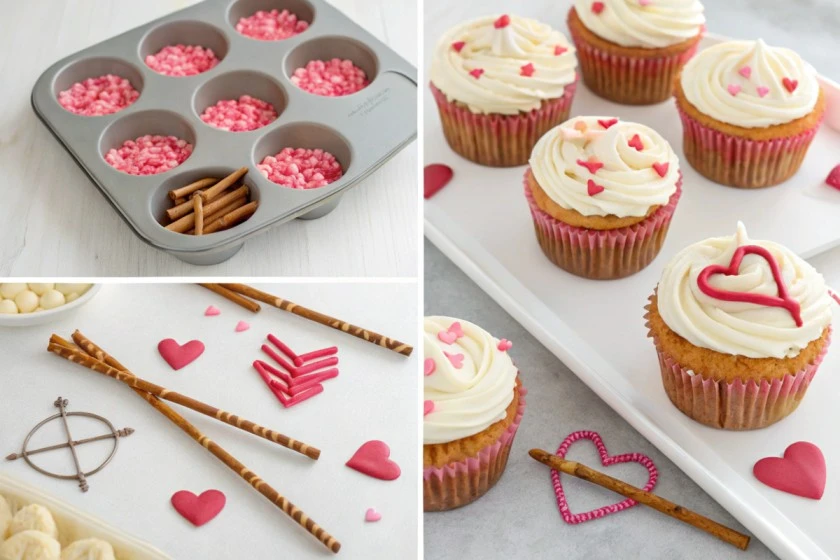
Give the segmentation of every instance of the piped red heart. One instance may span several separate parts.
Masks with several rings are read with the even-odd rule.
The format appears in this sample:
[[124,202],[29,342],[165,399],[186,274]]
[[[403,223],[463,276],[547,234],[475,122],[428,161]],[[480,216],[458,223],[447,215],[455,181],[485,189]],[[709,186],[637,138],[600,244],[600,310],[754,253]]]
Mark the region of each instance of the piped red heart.
[[809,442],[800,441],[792,444],[785,451],[782,458],[776,457],[767,457],[760,460],[754,465],[753,472],[755,477],[764,484],[778,490],[799,496],[819,500],[824,492],[826,481],[826,469],[825,460],[820,448]]
[[390,455],[390,450],[387,444],[378,440],[372,440],[365,443],[360,447],[346,464],[346,466],[372,477],[382,480],[395,480],[400,476],[401,472],[400,468],[397,463],[389,459]]
[[594,174],[605,165],[603,163],[596,160],[593,155],[587,161],[581,160],[576,160],[577,164],[586,168],[591,174]]
[[535,66],[530,62],[520,67],[520,75],[527,77],[532,77],[535,72]]
[[611,118],[613,119],[603,120],[599,119],[597,122],[605,129],[608,129],[615,124],[619,122],[617,118]]
[[190,341],[180,346],[175,340],[170,338],[162,340],[158,345],[158,351],[165,361],[176,371],[191,363],[196,359],[204,352],[205,346],[201,341],[195,340]]
[[652,166],[655,171],[659,176],[664,178],[667,174],[669,169],[669,162],[665,162],[663,163],[654,163]]
[[211,489],[204,492],[198,496],[189,491],[184,490],[176,492],[171,498],[171,503],[178,513],[197,527],[204,525],[218,515],[224,507],[226,502],[226,496],[220,491]]
[[511,20],[509,15],[505,14],[494,21],[494,28],[499,29],[506,27],[510,24]]
[[[769,251],[763,247],[754,245],[739,246],[735,251],[728,267],[720,265],[710,265],[703,269],[698,276],[697,283],[701,291],[708,296],[724,301],[750,303],[770,307],[777,307],[785,309],[790,313],[798,327],[804,325],[801,316],[800,304],[794,299],[790,297],[782,278],[778,263]],[[770,296],[761,294],[729,291],[716,288],[710,285],[709,281],[710,277],[716,274],[723,274],[727,276],[737,275],[743,258],[748,254],[754,254],[764,258],[770,268],[777,287],[778,296]]]
[[638,151],[641,151],[645,148],[639,134],[634,134],[632,138],[628,142],[628,146],[634,148]]
[[597,14],[601,14],[605,8],[605,4],[602,2],[598,1],[592,3],[592,7],[591,8],[593,13]]
[[556,45],[554,51],[554,55],[557,56],[561,55],[568,51],[568,48],[562,46]]
[[429,199],[442,189],[449,183],[453,176],[453,171],[449,166],[441,164],[429,164],[424,169],[424,199]]
[[604,191],[606,189],[602,186],[597,184],[590,178],[587,183],[587,192],[589,196],[594,196]]
[[797,89],[798,85],[798,80],[792,80],[786,76],[782,81],[784,87],[789,93],[793,93]]
[[468,73],[476,79],[479,79],[484,72],[484,69],[479,68],[475,68]]
[[456,52],[460,52],[463,48],[465,46],[465,42],[463,41],[452,42],[452,47]]

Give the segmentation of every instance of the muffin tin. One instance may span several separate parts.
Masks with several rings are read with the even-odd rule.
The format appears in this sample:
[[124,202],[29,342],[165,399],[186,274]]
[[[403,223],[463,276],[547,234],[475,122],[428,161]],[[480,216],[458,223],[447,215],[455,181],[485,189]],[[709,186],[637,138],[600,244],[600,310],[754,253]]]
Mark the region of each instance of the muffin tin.
[[[192,264],[217,264],[235,255],[248,237],[293,218],[317,219],[335,209],[345,191],[363,180],[416,137],[417,70],[380,41],[322,0],[206,0],[64,58],[41,75],[32,91],[32,105],[37,114],[132,229],[145,242]],[[243,182],[251,188],[251,199],[260,201],[253,217],[231,229],[204,236],[183,235],[165,229],[161,224],[169,190],[207,176],[223,177],[245,164],[250,169]],[[255,166],[265,157],[286,148],[321,148],[334,154],[344,170],[342,178],[326,186],[308,191],[281,187],[262,176]],[[175,135],[195,145],[192,155],[180,166],[159,175],[133,176],[116,170],[103,159],[107,151],[145,134]],[[65,110],[57,102],[57,94],[77,81],[109,73],[126,77],[141,94],[134,104],[116,113],[99,117],[78,116]],[[339,97],[322,97],[302,91],[289,80],[293,71],[311,60],[337,58],[350,59],[367,73],[371,84],[355,94]],[[205,108],[222,99],[237,98],[244,93],[273,103],[280,116],[268,126],[249,132],[229,132],[213,128],[198,118]],[[215,68],[194,77],[167,77],[147,68],[144,59],[169,44],[196,44],[211,48],[221,60]],[[287,9],[310,22],[310,27],[299,35],[280,41],[259,41],[242,35],[235,30],[236,21],[259,10]]]

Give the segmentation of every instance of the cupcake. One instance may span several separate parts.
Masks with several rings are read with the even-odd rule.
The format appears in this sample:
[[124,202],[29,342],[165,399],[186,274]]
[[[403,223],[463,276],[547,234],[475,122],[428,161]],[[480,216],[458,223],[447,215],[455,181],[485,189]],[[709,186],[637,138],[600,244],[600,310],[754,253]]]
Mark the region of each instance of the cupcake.
[[668,143],[655,131],[643,125],[612,118],[591,116],[573,118],[545,134],[534,147],[525,176],[525,195],[530,208],[538,241],[545,255],[557,266],[573,274],[592,279],[614,279],[634,274],[648,265],[658,254],[666,235],[681,192],[682,178],[677,157]]
[[695,53],[703,32],[705,20],[702,4],[697,0],[575,0],[566,20],[576,47],[584,82],[589,89],[599,96],[618,103],[638,105],[662,102],[672,96],[674,79],[680,69]]
[[526,391],[518,380],[518,371],[507,352],[512,343],[504,339],[498,340],[475,324],[446,317],[426,317],[424,321],[424,418],[423,475],[424,511],[444,511],[468,504],[485,494],[498,480],[504,471],[512,443],[524,412]]
[[439,41],[434,52],[430,73],[430,86],[438,107],[446,140],[454,151],[472,161],[483,165],[499,167],[524,165],[533,146],[542,134],[568,118],[576,84],[576,59],[574,50],[563,34],[535,20],[506,15],[483,17],[452,28]]
[[828,348],[831,334],[831,299],[823,278],[813,267],[786,248],[773,242],[749,240],[743,224],[739,223],[735,235],[704,240],[681,251],[666,267],[648,307],[647,325],[657,351],[665,390],[675,406],[692,419],[712,427],[733,430],[755,429],[771,425],[793,412],[800,403]]
[[684,129],[684,152],[687,160],[699,173],[717,183],[742,188],[766,187],[785,181],[798,170],[824,116],[826,103],[814,69],[790,49],[769,47],[760,39],[756,41],[731,41],[705,49],[686,65],[675,85],[677,103]]

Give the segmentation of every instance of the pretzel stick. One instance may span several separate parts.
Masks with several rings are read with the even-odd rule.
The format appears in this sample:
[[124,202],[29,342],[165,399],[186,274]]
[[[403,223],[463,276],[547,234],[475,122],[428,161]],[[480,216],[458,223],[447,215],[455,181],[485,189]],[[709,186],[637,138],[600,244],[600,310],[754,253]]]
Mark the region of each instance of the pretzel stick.
[[212,199],[232,185],[234,184],[247,173],[248,169],[247,167],[242,167],[240,168],[221,180],[213,186],[202,192],[200,195],[204,202],[207,202]]
[[[210,216],[205,214],[204,220],[205,224],[211,223],[226,215],[243,206],[249,201],[243,197],[238,199]],[[188,234],[195,234],[195,229],[191,229],[186,232]],[[207,234],[206,227],[204,233]]]
[[[244,480],[316,538],[326,547],[336,554],[340,550],[341,544],[301,510],[271,487],[257,475],[178,414],[170,407],[151,394],[133,388],[136,393],[142,397],[151,405],[209,451]],[[74,340],[87,341],[92,348],[104,358],[103,362],[110,365],[120,363],[94,344],[86,339],[77,331],[74,335]],[[126,368],[120,368],[125,373],[132,375]],[[55,345],[65,347],[66,341]]]
[[150,393],[158,397],[181,405],[221,421],[227,424],[263,438],[316,460],[320,457],[320,450],[225,411],[149,382],[145,380],[115,368],[102,361],[88,355],[79,349],[68,348],[57,342],[51,340],[48,350],[64,358],[82,365],[94,371],[118,380],[133,388]]
[[204,223],[203,200],[200,196],[194,196],[193,199],[195,219],[195,235],[199,236],[204,233]]
[[188,200],[186,198],[183,197],[175,199],[173,203],[176,205],[179,205],[184,203]]
[[247,219],[254,214],[258,206],[258,201],[253,201],[219,218],[208,224],[204,230],[207,234],[231,227]]
[[[238,189],[218,198],[207,204],[204,210],[207,214],[212,214],[237,199],[247,197],[250,189],[246,186],[243,186]],[[166,229],[180,233],[182,233],[194,227],[195,221],[195,214],[189,213],[176,221],[166,226]]]
[[410,355],[413,350],[412,346],[351,324],[296,304],[287,300],[277,297],[244,284],[230,284],[226,283],[220,285],[230,290],[300,316],[304,318],[352,335],[356,337],[391,350],[406,356]]
[[701,515],[660,497],[602,473],[577,462],[566,460],[539,449],[533,449],[528,452],[531,457],[553,469],[587,481],[593,483],[655,509],[660,512],[700,529],[742,550],[746,550],[751,538]]
[[214,292],[239,305],[255,313],[261,310],[261,306],[257,303],[221,286],[220,284],[206,283],[199,283],[198,285]]
[[194,211],[194,204],[193,200],[196,196],[194,193],[191,197],[178,199],[175,206],[166,210],[166,214],[170,221],[175,221]]
[[198,190],[211,186],[219,180],[215,178],[203,178],[187,185],[170,191],[169,196],[173,201],[187,196]]

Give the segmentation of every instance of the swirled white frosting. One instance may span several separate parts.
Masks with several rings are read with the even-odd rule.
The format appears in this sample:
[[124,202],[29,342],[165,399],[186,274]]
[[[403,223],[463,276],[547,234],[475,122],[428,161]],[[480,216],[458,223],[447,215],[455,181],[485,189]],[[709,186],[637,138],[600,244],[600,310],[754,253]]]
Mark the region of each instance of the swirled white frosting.
[[651,0],[647,2],[640,0],[602,0],[603,9],[598,13],[593,8],[593,0],[575,0],[575,9],[586,28],[607,41],[626,47],[661,48],[676,44],[696,36],[700,33],[705,21],[703,4],[697,0]]
[[[687,100],[701,112],[719,121],[746,128],[766,127],[786,123],[807,115],[815,108],[820,92],[816,70],[791,49],[770,47],[760,39],[756,41],[732,41],[719,44],[701,51],[686,64],[681,74],[681,85]],[[786,79],[791,87],[797,81],[794,91],[789,91],[785,84]]]
[[[572,209],[586,216],[642,217],[646,215],[652,206],[666,204],[675,191],[679,176],[679,160],[667,141],[653,129],[637,123],[619,121],[606,128],[599,121],[607,122],[614,119],[607,117],[585,116],[573,118],[547,132],[535,145],[529,161],[534,178],[549,197],[563,208]],[[605,190],[594,195],[589,194],[588,183],[591,179]],[[604,166],[594,172],[577,162],[599,162]],[[642,145],[641,152],[629,144],[637,134]],[[667,169],[662,177],[653,165],[667,164]]]
[[[430,80],[449,100],[465,103],[473,113],[514,114],[538,109],[543,101],[562,97],[566,86],[576,80],[576,63],[575,50],[563,34],[540,22],[515,16],[509,16],[509,24],[498,28],[494,24],[501,16],[486,16],[459,25],[447,31],[436,44],[430,71]],[[469,72],[482,72],[477,78]],[[464,45],[459,49],[453,45]]]
[[[739,222],[736,235],[708,239],[692,245],[678,253],[665,268],[657,289],[657,305],[659,313],[668,327],[693,345],[727,354],[758,358],[788,358],[797,356],[810,342],[819,338],[831,321],[831,300],[824,279],[813,267],[786,248],[773,242],[750,240],[743,224]],[[749,303],[724,301],[704,294],[696,282],[702,270],[711,265],[728,266],[737,248],[744,245],[758,245],[768,250],[776,260],[789,295],[799,303],[803,323],[800,328],[786,309]],[[776,296],[778,289],[769,265],[758,255],[746,254],[737,275],[714,274],[708,279],[711,286],[721,290]]]
[[[505,417],[507,408],[513,399],[517,370],[507,352],[498,349],[499,341],[483,329],[466,321],[440,316],[433,316],[424,318],[424,359],[434,360],[434,372],[424,377],[424,400],[434,402],[434,409],[424,417],[424,444],[446,443],[477,434]],[[463,335],[449,344],[441,340],[438,333],[445,332],[456,322],[460,324]],[[454,366],[445,353],[453,356],[463,355],[460,369]]]

